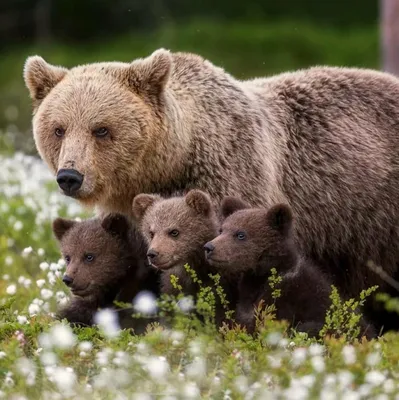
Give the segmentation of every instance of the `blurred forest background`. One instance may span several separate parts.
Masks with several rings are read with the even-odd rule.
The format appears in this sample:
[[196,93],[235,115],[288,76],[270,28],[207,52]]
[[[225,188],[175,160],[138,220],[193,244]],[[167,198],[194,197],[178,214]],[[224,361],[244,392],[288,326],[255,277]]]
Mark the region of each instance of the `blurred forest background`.
[[111,60],[127,61],[147,55],[160,46],[176,51],[180,50],[197,52],[241,79],[267,75],[317,64],[382,68],[381,10],[383,2],[390,3],[390,11],[385,13],[392,23],[386,37],[399,26],[399,19],[393,19],[392,8],[398,9],[399,0],[301,0],[203,0],[198,2],[185,0],[0,0],[0,127],[3,131],[3,143],[11,144],[30,153],[34,152],[31,130],[31,110],[29,98],[22,79],[23,64],[28,55],[39,54],[49,62],[70,67],[81,63]]

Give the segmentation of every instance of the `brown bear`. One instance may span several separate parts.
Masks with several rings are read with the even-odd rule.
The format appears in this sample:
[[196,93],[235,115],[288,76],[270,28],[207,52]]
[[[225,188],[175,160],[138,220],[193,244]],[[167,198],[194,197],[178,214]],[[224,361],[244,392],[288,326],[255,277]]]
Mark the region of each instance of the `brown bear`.
[[[70,289],[73,296],[69,303],[58,311],[58,319],[66,318],[70,323],[80,326],[89,326],[94,324],[94,316],[99,308],[113,307],[114,300],[131,303],[134,297],[142,290],[152,291],[156,296],[159,292],[158,276],[155,271],[151,270],[146,263],[146,251],[142,236],[137,229],[133,227],[125,216],[117,214],[109,214],[104,219],[94,218],[80,222],[62,218],[58,218],[53,221],[53,231],[60,244],[61,251],[66,263],[66,272],[62,280]],[[143,321],[131,318],[133,310],[117,310],[122,327],[133,327],[136,331],[142,328]],[[123,326],[124,321],[127,325]]]
[[[199,286],[185,270],[184,265],[188,264],[195,272],[203,287],[214,287],[215,283],[208,274],[216,273],[205,259],[203,245],[216,236],[219,228],[219,222],[214,208],[209,197],[205,192],[198,190],[191,190],[184,196],[174,196],[167,198],[163,198],[157,195],[141,194],[135,197],[133,203],[133,214],[139,222],[140,229],[148,244],[147,256],[151,265],[162,272],[161,277],[161,291],[166,294],[175,295],[180,294],[171,283],[171,275],[178,276],[178,285],[181,285],[183,294],[190,295],[195,298],[199,290]],[[225,311],[216,293],[216,323],[219,327],[225,319]],[[222,279],[220,283],[224,290],[228,300],[230,303],[232,299],[228,283]]]
[[[305,332],[310,336],[317,336],[324,324],[327,310],[330,306],[331,281],[310,260],[300,254],[294,239],[293,230],[293,216],[290,207],[285,204],[276,204],[269,209],[251,208],[238,198],[227,197],[222,201],[221,214],[224,219],[219,236],[204,245],[207,261],[219,270],[221,274],[235,276],[238,286],[238,295],[236,311],[236,321],[251,333],[255,330],[255,308],[263,298],[266,305],[276,304],[276,319],[286,320],[299,331]],[[274,300],[268,280],[273,267],[282,278],[279,288],[282,295]],[[360,332],[370,339],[376,335],[374,328],[362,322]]]
[[[177,190],[196,188],[206,191],[217,202],[227,195],[240,197],[252,206],[269,206],[281,202],[288,203],[298,217],[294,235],[301,249],[329,272],[342,292],[354,297],[362,289],[378,284],[382,290],[388,288],[382,279],[365,264],[370,260],[382,267],[392,279],[398,270],[399,252],[399,169],[397,158],[399,151],[399,79],[386,73],[361,68],[314,67],[265,78],[240,81],[198,55],[159,49],[146,58],[127,63],[103,62],[78,66],[71,69],[49,64],[39,56],[28,57],[24,69],[24,78],[34,103],[33,132],[38,151],[57,178],[60,190],[87,206],[96,206],[100,213],[119,212],[130,215],[133,197],[140,193],[158,193],[166,197]],[[384,325],[399,320],[393,315],[380,321]],[[374,315],[376,322],[383,314]]]

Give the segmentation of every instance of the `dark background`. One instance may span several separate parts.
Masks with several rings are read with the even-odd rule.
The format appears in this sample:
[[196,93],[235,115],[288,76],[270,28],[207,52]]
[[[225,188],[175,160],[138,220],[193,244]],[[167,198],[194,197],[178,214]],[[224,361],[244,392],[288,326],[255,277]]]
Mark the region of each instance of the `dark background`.
[[23,63],[28,55],[39,54],[51,63],[71,66],[87,62],[112,60],[127,61],[147,55],[159,47],[197,52],[241,79],[271,74],[316,64],[355,66],[381,68],[379,22],[381,5],[375,0],[204,0],[200,1],[176,0],[0,0],[0,127],[4,143],[34,153],[30,132],[31,111],[29,99],[22,78]]

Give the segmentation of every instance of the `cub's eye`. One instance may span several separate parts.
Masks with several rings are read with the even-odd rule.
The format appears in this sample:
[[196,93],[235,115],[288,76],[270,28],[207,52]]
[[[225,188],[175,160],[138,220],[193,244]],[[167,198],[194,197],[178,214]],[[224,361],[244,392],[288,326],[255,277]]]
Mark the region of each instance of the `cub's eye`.
[[153,239],[154,237],[154,232],[150,231],[149,234],[150,238]]
[[246,236],[244,232],[238,232],[236,235],[237,239],[239,240],[243,240],[247,237]]
[[94,255],[90,254],[86,254],[85,257],[86,261],[91,262],[94,260]]
[[179,231],[177,230],[171,230],[169,233],[169,235],[173,237],[177,237],[179,235]]
[[102,127],[97,129],[93,131],[94,135],[98,137],[102,137],[106,136],[109,132],[107,128],[106,127]]
[[70,257],[71,256],[65,256],[64,259],[65,257],[65,261],[67,265],[69,264],[71,260]]
[[62,128],[56,128],[54,132],[57,137],[63,137],[65,133],[65,130]]
[[220,236],[223,232],[223,230],[224,229],[220,228],[218,233],[219,233]]

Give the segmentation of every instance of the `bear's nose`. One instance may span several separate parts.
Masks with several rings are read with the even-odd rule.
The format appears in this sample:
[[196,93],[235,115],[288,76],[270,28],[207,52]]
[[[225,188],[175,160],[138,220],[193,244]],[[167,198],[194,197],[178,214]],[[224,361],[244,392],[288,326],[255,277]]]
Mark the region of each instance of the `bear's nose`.
[[215,249],[214,245],[210,242],[209,242],[205,244],[204,247],[205,252],[206,256],[209,256],[211,252]]
[[147,253],[147,256],[151,262],[152,261],[160,254],[158,252],[153,249],[149,249]]
[[68,286],[70,286],[73,282],[73,278],[69,277],[68,275],[64,275],[62,280],[63,280],[64,283]]
[[57,176],[57,182],[60,188],[68,195],[72,195],[78,191],[81,186],[83,182],[83,175],[77,171],[73,169],[59,169]]

